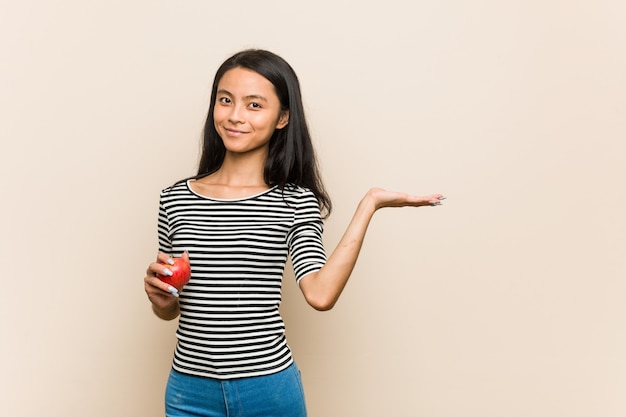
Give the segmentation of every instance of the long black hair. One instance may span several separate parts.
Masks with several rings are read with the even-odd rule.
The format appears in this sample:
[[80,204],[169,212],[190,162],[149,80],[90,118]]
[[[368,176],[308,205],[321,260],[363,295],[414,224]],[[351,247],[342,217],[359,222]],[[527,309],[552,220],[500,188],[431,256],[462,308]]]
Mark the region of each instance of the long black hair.
[[278,186],[282,190],[286,187],[294,185],[306,187],[312,191],[318,200],[324,217],[330,215],[332,204],[321,179],[313,146],[304,114],[299,81],[294,70],[284,59],[269,51],[257,49],[248,49],[237,53],[226,60],[217,70],[212,87],[210,106],[204,128],[202,149],[196,178],[200,178],[219,170],[224,160],[226,149],[214,125],[214,109],[219,81],[226,72],[232,69],[241,68],[251,70],[261,75],[272,83],[281,105],[281,111],[287,110],[289,115],[288,123],[284,128],[275,130],[270,138],[268,155],[264,169],[264,181],[269,186]]

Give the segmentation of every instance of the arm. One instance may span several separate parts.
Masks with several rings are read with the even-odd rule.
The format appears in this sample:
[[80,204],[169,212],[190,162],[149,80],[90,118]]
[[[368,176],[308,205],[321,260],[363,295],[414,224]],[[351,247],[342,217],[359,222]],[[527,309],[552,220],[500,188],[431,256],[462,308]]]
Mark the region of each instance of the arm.
[[399,207],[410,206],[414,207],[440,205],[444,197],[440,194],[419,197],[406,194],[374,188],[369,190],[360,202],[342,238],[324,266],[316,272],[310,273],[300,280],[300,287],[308,303],[314,308],[321,311],[329,310],[334,306],[345,286],[355,265],[363,243],[366,232],[372,217],[377,210],[384,207]]
[[160,318],[164,320],[174,320],[180,313],[180,308],[178,300],[178,290],[161,281],[157,276],[172,275],[164,264],[172,264],[172,260],[165,252],[172,253],[172,246],[169,235],[170,228],[168,214],[163,203],[164,198],[167,194],[162,192],[160,196],[157,228],[160,252],[157,256],[156,262],[151,263],[148,268],[144,280],[144,285],[145,291],[152,305],[153,312]]
[[152,305],[153,312],[160,318],[164,320],[174,320],[180,313],[180,308],[178,300],[178,290],[172,287],[158,278],[156,274],[164,275],[168,275],[167,267],[163,264],[170,262],[170,257],[163,253],[159,253],[156,262],[150,264],[146,272],[146,276],[144,279],[144,285],[145,291]]

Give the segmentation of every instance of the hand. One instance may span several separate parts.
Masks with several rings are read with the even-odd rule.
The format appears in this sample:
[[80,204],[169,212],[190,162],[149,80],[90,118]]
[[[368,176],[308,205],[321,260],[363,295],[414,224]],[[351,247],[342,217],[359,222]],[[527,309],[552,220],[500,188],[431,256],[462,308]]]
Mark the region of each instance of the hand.
[[441,194],[435,194],[424,196],[413,196],[406,193],[389,191],[379,188],[373,188],[368,191],[367,196],[372,199],[376,210],[386,207],[403,207],[410,206],[414,207],[427,206],[434,206],[441,205],[445,197]]
[[156,314],[160,317],[166,319],[170,319],[174,317],[178,314],[178,290],[159,279],[157,275],[168,275],[167,264],[171,263],[171,259],[167,254],[159,253],[156,262],[151,263],[148,268],[144,280],[144,285],[145,291],[151,303]]

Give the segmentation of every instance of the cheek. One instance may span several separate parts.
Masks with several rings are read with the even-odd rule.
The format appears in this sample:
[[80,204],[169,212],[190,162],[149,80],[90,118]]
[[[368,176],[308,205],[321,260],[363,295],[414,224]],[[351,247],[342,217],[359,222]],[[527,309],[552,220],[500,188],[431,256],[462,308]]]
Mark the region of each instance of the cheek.
[[223,107],[217,106],[215,106],[213,112],[213,116],[214,122],[220,121],[224,119],[226,112],[225,112]]
[[257,130],[265,130],[272,131],[276,128],[278,117],[273,115],[267,114],[259,114],[252,117],[248,119],[251,125],[254,125]]

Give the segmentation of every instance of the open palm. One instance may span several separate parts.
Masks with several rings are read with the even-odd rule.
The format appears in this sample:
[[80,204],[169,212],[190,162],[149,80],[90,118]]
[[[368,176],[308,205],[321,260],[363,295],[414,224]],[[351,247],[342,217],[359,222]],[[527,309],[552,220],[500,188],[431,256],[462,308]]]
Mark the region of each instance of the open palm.
[[442,200],[445,198],[442,194],[435,194],[424,196],[415,196],[402,192],[391,191],[379,188],[371,188],[368,193],[375,203],[376,209],[387,207],[401,207],[410,206],[415,207],[440,205]]

